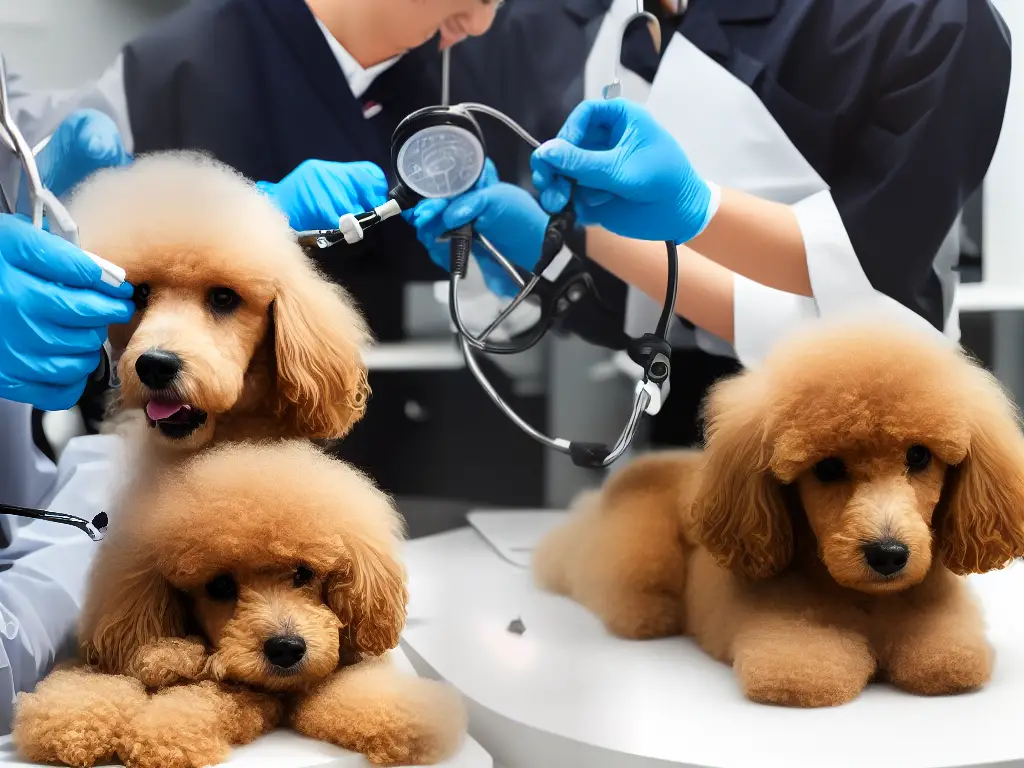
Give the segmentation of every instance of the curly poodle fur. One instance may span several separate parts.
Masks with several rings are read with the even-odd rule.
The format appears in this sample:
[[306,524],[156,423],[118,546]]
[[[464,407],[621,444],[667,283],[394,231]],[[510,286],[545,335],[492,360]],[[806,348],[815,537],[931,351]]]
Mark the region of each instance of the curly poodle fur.
[[612,633],[632,639],[691,634],[708,654],[732,665],[744,694],[754,701],[806,707],[837,705],[852,700],[874,678],[918,694],[949,694],[977,688],[990,680],[993,658],[979,609],[962,576],[997,569],[1024,555],[1024,443],[1015,409],[993,377],[956,349],[906,330],[860,324],[834,326],[823,324],[782,343],[762,366],[716,385],[706,404],[707,439],[704,452],[666,452],[643,457],[610,478],[601,490],[581,496],[567,522],[543,541],[534,555],[534,577],[543,588],[570,596],[596,613]]
[[299,732],[362,753],[378,764],[433,764],[455,752],[465,728],[465,713],[457,693],[442,684],[398,673],[388,662],[387,653],[396,646],[406,617],[406,575],[399,556],[404,524],[387,496],[354,467],[331,459],[305,440],[266,443],[224,443],[169,466],[136,493],[102,544],[92,573],[79,636],[84,658],[92,667],[54,672],[34,693],[20,695],[13,729],[21,753],[34,760],[89,766],[117,755],[131,768],[199,768],[225,760],[232,744],[244,744],[284,722]]
[[362,351],[370,339],[366,324],[347,292],[323,278],[298,244],[286,217],[248,180],[214,159],[193,152],[165,152],[142,157],[130,166],[97,172],[75,192],[69,207],[80,227],[82,247],[123,267],[135,288],[137,311],[129,325],[111,327],[109,337],[118,361],[120,408],[145,412],[154,443],[165,448],[193,450],[217,439],[279,437],[342,438],[363,415],[369,391]]

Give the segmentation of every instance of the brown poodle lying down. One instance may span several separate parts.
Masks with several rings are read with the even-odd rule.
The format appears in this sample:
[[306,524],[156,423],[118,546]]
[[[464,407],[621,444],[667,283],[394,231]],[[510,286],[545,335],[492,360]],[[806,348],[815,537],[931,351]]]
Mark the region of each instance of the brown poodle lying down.
[[458,694],[445,685],[399,673],[386,660],[404,625],[407,594],[404,569],[398,557],[403,525],[388,498],[359,472],[299,440],[260,445],[229,444],[209,449],[164,470],[115,519],[93,565],[80,638],[85,658],[97,666],[55,671],[33,693],[19,695],[13,737],[20,752],[30,760],[88,767],[117,757],[136,768],[199,768],[224,761],[232,744],[246,744],[282,723],[307,736],[362,753],[379,764],[433,764],[449,757],[460,745],[466,717]]
[[83,247],[123,267],[135,289],[136,313],[129,325],[110,328],[110,341],[119,360],[120,406],[145,418],[148,447],[159,452],[193,450],[215,440],[263,437],[341,438],[363,414],[369,392],[362,352],[370,338],[365,323],[346,291],[321,277],[296,240],[286,217],[246,179],[213,159],[185,151],[144,156],[130,166],[95,173],[74,195],[69,207],[80,227]]
[[989,680],[994,662],[979,610],[961,575],[998,569],[1024,553],[1024,443],[1013,408],[992,377],[954,349],[893,328],[821,326],[780,346],[762,367],[717,385],[707,403],[706,451],[656,454],[639,459],[610,479],[603,488],[580,499],[570,519],[541,543],[534,556],[535,577],[544,588],[570,596],[596,613],[611,632],[632,639],[691,634],[708,654],[732,665],[744,694],[754,701],[808,707],[850,702],[872,679],[884,679],[913,694],[949,694],[977,688]]

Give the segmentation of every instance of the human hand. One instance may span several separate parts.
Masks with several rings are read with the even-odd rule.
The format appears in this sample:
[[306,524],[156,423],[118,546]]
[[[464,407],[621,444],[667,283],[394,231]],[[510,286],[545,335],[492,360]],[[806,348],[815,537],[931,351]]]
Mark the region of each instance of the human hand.
[[541,193],[541,203],[547,211],[558,212],[564,208],[569,198],[571,180],[575,184],[574,201],[579,223],[597,225],[627,238],[687,242],[703,231],[717,209],[719,191],[699,176],[675,139],[642,105],[623,99],[585,101],[574,109],[556,138],[541,145],[531,156],[534,184]]
[[288,217],[292,228],[297,231],[338,228],[340,217],[348,213],[358,213],[378,207],[386,202],[389,190],[384,172],[372,162],[350,162],[346,163],[307,159],[278,183],[258,182],[257,187],[266,193]]
[[[109,167],[119,167],[132,162],[132,156],[125,150],[119,130],[114,122],[108,115],[93,109],[84,109],[72,113],[63,120],[36,159],[43,185],[58,197],[63,197],[94,172]],[[28,186],[23,174],[19,189],[18,212],[27,215],[31,214],[28,195]]]
[[[476,232],[484,236],[511,262],[527,270],[532,269],[538,261],[549,217],[531,195],[519,187],[498,181],[492,166],[473,190],[453,199],[423,201],[414,210],[413,221],[418,237],[436,263],[446,270],[450,269],[449,242],[437,240],[444,233],[472,222]],[[501,296],[511,296],[518,292],[518,286],[501,265],[497,263],[486,249],[476,243],[474,251],[489,289]]]
[[34,227],[17,216],[0,215],[0,329],[0,398],[27,403],[43,410],[64,410],[73,406],[80,398],[89,377],[99,365],[108,325],[128,322],[133,315],[132,286],[126,282],[115,288],[103,282],[101,269],[78,248],[59,238]]

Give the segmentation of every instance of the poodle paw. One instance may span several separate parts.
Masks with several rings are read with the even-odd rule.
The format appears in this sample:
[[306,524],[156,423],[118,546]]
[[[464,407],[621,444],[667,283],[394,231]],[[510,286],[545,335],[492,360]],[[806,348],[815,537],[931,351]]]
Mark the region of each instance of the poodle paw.
[[607,605],[599,612],[607,630],[617,636],[628,639],[643,640],[667,637],[681,634],[683,627],[682,619],[684,608],[681,595],[662,593],[638,592],[623,596],[612,609]]
[[128,674],[136,678],[149,688],[163,688],[179,682],[192,681],[200,677],[204,669],[208,656],[206,649],[202,642],[192,638],[163,638],[139,649],[134,656],[128,668]]
[[158,732],[140,733],[119,753],[127,768],[204,768],[221,764],[226,761],[230,753],[230,745],[224,740],[213,738],[183,738],[181,734],[171,733],[169,728]]
[[[15,723],[13,733],[13,740],[21,756],[34,763],[57,763],[78,768],[89,768],[111,762],[117,753],[120,742],[120,730],[116,725],[100,722],[71,725],[54,720],[47,724],[37,721],[30,724]],[[24,694],[19,699],[19,703],[23,701]]]
[[809,651],[799,659],[788,659],[769,653],[738,655],[734,664],[734,669],[746,697],[755,702],[793,707],[810,708],[835,706],[847,703],[856,698],[868,683],[870,675],[863,664],[837,656]]
[[20,755],[31,761],[39,763],[60,763],[77,768],[86,768],[111,762],[122,745],[129,719],[145,703],[145,692],[137,681],[125,677],[95,674],[85,670],[62,670],[53,673],[40,684],[35,693],[23,693],[18,696],[14,720],[12,724],[12,737]]
[[981,687],[991,679],[994,654],[990,646],[983,641],[977,645],[965,643],[931,644],[914,644],[893,654],[889,661],[887,672],[891,682],[902,690],[921,695],[948,695],[967,692]]
[[400,690],[393,689],[384,695],[353,698],[342,703],[343,711],[325,709],[315,706],[311,710],[301,703],[293,716],[293,723],[301,733],[362,754],[372,763],[385,766],[412,765],[432,765],[442,762],[456,752],[466,731],[467,717],[460,695],[448,685],[418,678],[412,678],[403,682]]
[[367,723],[370,727],[363,735],[360,749],[370,762],[385,766],[408,765],[432,765],[442,762],[456,752],[466,729],[467,716],[459,694],[449,686],[429,680],[415,680],[411,697],[405,702],[382,708],[378,717]]

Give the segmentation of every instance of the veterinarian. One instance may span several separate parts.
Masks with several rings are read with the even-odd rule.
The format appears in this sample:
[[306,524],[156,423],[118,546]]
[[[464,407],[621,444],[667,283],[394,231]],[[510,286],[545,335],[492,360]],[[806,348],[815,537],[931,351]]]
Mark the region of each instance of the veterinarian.
[[[75,404],[98,363],[108,324],[127,321],[134,311],[129,284],[114,289],[102,282],[100,270],[84,253],[60,238],[37,229],[16,212],[28,213],[20,164],[13,155],[0,146],[0,182],[12,199],[2,201],[0,207],[16,211],[0,213],[0,388],[0,501],[21,506],[38,507],[47,504],[57,477],[56,465],[38,449],[33,438],[33,406],[43,410],[66,409]],[[64,541],[79,542],[81,534],[59,525],[34,524],[27,530],[28,521],[0,515],[0,734],[9,731],[15,693],[32,688],[56,660],[72,652],[78,608],[76,592],[66,585],[71,577],[52,567],[54,563],[66,564],[69,575],[82,569],[61,553]],[[65,118],[37,159],[45,185],[62,195],[97,168],[123,164],[130,159],[119,139],[116,127],[107,116],[91,110],[80,110]],[[13,86],[9,92],[15,105],[19,94]]]
[[[599,19],[607,0],[508,0],[501,9],[499,0],[217,0],[187,3],[128,43],[100,78],[72,91],[36,95],[26,104],[20,124],[30,141],[49,132],[69,110],[87,106],[105,111],[118,125],[127,149],[136,154],[182,148],[205,150],[253,179],[278,183],[309,158],[338,162],[369,161],[388,170],[390,135],[407,113],[441,100],[441,46],[452,47],[451,99],[487,102],[512,115],[538,137],[551,138],[583,92],[562,103],[565,80],[579,77],[592,21]],[[343,453],[397,493],[442,495],[540,493],[541,481],[527,482],[498,470],[511,464],[542,462],[534,447],[514,438],[514,430],[463,370],[374,371],[374,407],[367,419],[343,444]],[[325,272],[353,293],[380,343],[407,341],[407,284],[442,280],[446,275],[426,257],[412,227],[397,219],[358,246],[343,245],[314,254]],[[471,458],[471,472],[448,472],[445,454],[436,452],[435,424],[464,424],[464,440],[493,434],[497,449]],[[490,156],[504,180],[529,181],[529,148],[500,125],[484,124]],[[104,409],[92,384],[80,405],[86,424],[96,430]],[[391,436],[394,428],[408,429],[407,439],[397,446]],[[484,292],[478,301],[494,304],[494,295]],[[425,425],[409,413],[431,414]],[[356,197],[361,192],[348,183],[346,194]]]
[[[695,346],[722,361],[706,367],[707,379],[759,362],[783,333],[808,319],[868,307],[960,337],[954,304],[961,209],[986,174],[1000,133],[1010,80],[1010,40],[1002,19],[987,0],[699,0],[644,3],[660,20],[663,42],[659,56],[643,23],[631,26],[623,41],[622,27],[636,8],[634,0],[614,0],[596,35],[584,72],[586,102],[566,121],[558,140],[543,145],[533,156],[534,181],[550,211],[565,203],[568,178],[576,183],[575,205],[585,228],[588,260],[631,285],[625,313],[627,330],[634,336],[652,328],[663,301],[666,270],[663,244],[642,241],[672,238],[681,244],[677,311],[681,318],[672,336],[677,355]],[[468,222],[527,270],[535,263],[547,214],[531,195],[503,183],[450,202],[442,216],[418,216],[420,235],[438,264],[447,264],[447,245],[435,241],[437,234]],[[702,373],[690,357],[674,363],[672,393],[657,422],[695,425],[696,405],[706,388],[687,381]],[[612,80],[621,39],[623,96],[648,108],[643,110],[623,100],[600,104],[602,86]],[[691,443],[698,434],[691,425],[682,430]]]

